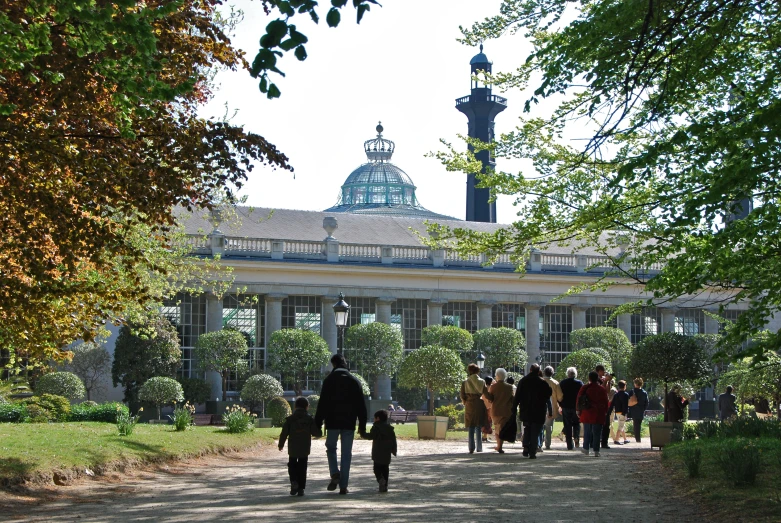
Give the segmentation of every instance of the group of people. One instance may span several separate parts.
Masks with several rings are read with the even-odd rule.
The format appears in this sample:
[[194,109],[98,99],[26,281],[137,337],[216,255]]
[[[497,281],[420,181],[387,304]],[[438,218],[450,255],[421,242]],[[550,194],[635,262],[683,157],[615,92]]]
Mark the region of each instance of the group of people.
[[[311,450],[311,438],[323,437],[322,427],[325,422],[326,434],[325,444],[330,476],[327,490],[334,491],[338,488],[341,495],[347,495],[352,455],[352,449],[357,421],[359,436],[372,441],[372,459],[374,463],[374,473],[379,485],[379,492],[388,492],[390,458],[397,455],[397,443],[394,429],[388,420],[388,411],[380,410],[375,413],[371,431],[366,433],[367,412],[360,382],[349,372],[346,360],[340,353],[330,358],[333,369],[324,380],[315,416],[308,413],[309,401],[301,396],[295,400],[295,410],[286,420],[282,428],[278,445],[280,452],[288,444],[288,469],[291,495],[303,496],[306,487],[308,460]],[[337,448],[341,441],[341,457],[337,460]]]
[[[538,453],[550,448],[554,420],[561,414],[564,425],[564,434],[568,451],[580,448],[581,424],[583,425],[583,454],[599,457],[601,448],[609,448],[609,438],[617,445],[629,443],[626,431],[626,422],[631,419],[635,441],[640,442],[642,420],[649,401],[647,392],[643,388],[643,378],[635,378],[633,390],[627,391],[627,383],[621,379],[614,387],[612,377],[601,364],[589,373],[586,385],[577,378],[577,369],[571,367],[566,370],[567,378],[559,382],[553,378],[554,370],[550,365],[543,370],[536,364],[531,365],[529,371],[516,386],[503,368],[496,369],[494,377],[480,378],[480,368],[475,364],[469,364],[467,379],[461,384],[460,397],[465,409],[465,425],[468,431],[468,453],[482,452],[482,445],[486,440],[480,433],[493,433],[496,441],[495,451],[504,454],[503,445],[505,441],[515,441],[518,433],[522,436],[523,455],[533,460]],[[618,423],[613,427],[614,417]]]

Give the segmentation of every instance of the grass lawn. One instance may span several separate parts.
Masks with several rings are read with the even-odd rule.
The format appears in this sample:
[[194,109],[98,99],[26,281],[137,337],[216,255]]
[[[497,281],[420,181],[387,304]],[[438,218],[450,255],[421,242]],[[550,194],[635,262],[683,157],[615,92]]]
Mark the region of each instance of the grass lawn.
[[120,462],[155,462],[178,459],[227,450],[239,450],[249,448],[260,443],[269,444],[277,439],[280,429],[259,429],[243,434],[229,434],[221,427],[195,427],[183,432],[176,432],[171,425],[138,424],[132,436],[118,437],[116,425],[108,423],[88,422],[51,423],[50,424],[0,423],[0,484],[13,484],[24,478],[51,477],[51,473],[58,470],[79,469],[82,473],[85,468],[96,469]]

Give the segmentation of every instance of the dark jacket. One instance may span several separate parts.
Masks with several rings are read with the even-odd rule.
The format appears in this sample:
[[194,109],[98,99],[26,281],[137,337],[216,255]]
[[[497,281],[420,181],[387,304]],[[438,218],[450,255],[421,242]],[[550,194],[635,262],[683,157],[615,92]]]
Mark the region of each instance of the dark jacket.
[[629,394],[624,390],[618,390],[615,394],[610,404],[610,412],[614,412],[620,414],[627,415],[628,411],[628,406]]
[[355,430],[356,420],[358,420],[360,433],[365,433],[367,417],[366,407],[360,383],[346,368],[335,368],[323,381],[320,397],[315,418],[316,423],[319,428],[325,422],[326,429]]
[[519,416],[522,421],[527,423],[544,424],[548,408],[548,402],[552,394],[552,390],[548,384],[542,378],[537,375],[528,374],[518,383],[514,402],[518,409]]
[[386,421],[384,422],[375,422],[372,427],[370,432],[366,436],[366,438],[373,441],[372,448],[372,459],[376,464],[385,465],[390,464],[391,460],[391,455],[396,455],[397,451],[397,442],[394,428]]
[[679,394],[674,391],[670,391],[666,398],[668,418],[668,421],[673,422],[682,422],[684,418],[684,409],[689,403],[689,401],[682,398]]
[[718,396],[718,407],[721,421],[728,419],[733,416],[737,414],[736,401],[736,395],[724,393]]
[[575,378],[566,378],[559,383],[563,393],[563,398],[559,403],[562,408],[576,409],[576,402],[578,393],[583,386],[583,382]]
[[319,427],[317,426],[313,417],[308,413],[306,409],[297,408],[292,415],[287,417],[281,431],[278,446],[281,450],[288,439],[288,454],[293,457],[307,457],[310,453],[312,436],[318,437],[321,435]]
[[608,410],[608,397],[607,392],[601,384],[597,383],[588,383],[581,388],[578,397],[582,395],[587,395],[590,401],[590,408],[584,410],[579,412],[580,422],[586,424],[593,424],[604,425]]
[[644,416],[644,413],[649,404],[648,394],[643,388],[635,388],[629,392],[629,396],[637,396],[638,403],[634,406],[629,407],[629,414],[632,419],[642,420]]

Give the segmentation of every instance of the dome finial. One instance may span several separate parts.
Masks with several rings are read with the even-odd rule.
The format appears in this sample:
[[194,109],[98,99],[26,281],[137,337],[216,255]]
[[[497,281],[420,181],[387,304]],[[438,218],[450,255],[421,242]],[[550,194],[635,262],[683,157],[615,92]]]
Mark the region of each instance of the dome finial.
[[382,137],[382,133],[384,129],[380,121],[376,127],[377,137],[373,139],[364,142],[364,149],[370,162],[379,162],[390,161],[390,160],[395,149],[395,143]]
[[482,53],[483,51],[483,43],[481,40],[479,47],[480,52]]
[[381,121],[380,120],[377,126],[376,125],[376,130],[378,134],[380,137],[384,129],[381,123]]

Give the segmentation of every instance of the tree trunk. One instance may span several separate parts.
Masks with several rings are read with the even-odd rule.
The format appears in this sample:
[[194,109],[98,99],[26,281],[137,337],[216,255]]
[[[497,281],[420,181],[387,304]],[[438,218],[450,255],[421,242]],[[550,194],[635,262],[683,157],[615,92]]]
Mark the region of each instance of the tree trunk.
[[221,372],[222,384],[222,402],[227,401],[227,392],[226,388],[227,380],[227,375],[224,371],[222,374]]
[[159,405],[156,406],[157,412],[157,419],[160,420],[161,418],[161,406]]
[[87,401],[91,401],[91,389],[86,389]]
[[261,418],[265,418],[265,400],[262,400],[261,403]]
[[664,422],[668,422],[669,420],[669,416],[668,409],[669,405],[668,396],[668,382],[665,381],[664,407]]
[[433,415],[435,397],[434,399],[434,392],[432,388],[428,387],[429,398],[428,407],[428,415]]

